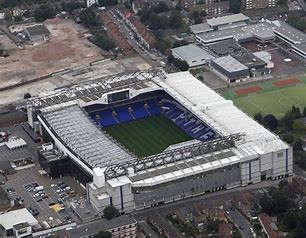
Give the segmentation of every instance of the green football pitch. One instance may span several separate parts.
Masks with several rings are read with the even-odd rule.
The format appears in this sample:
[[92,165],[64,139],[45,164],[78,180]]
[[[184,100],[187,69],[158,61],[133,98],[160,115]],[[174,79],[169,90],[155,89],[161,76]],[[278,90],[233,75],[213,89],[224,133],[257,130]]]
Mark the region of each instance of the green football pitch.
[[306,105],[306,83],[302,82],[306,79],[301,77],[300,78],[302,83],[292,86],[281,88],[271,88],[267,85],[265,89],[265,85],[257,84],[262,87],[263,91],[239,97],[233,96],[229,96],[228,92],[225,96],[226,98],[230,98],[234,103],[237,106],[243,111],[253,117],[256,113],[260,113],[264,115],[268,114],[272,114],[280,118],[294,105],[300,107],[301,111]]
[[170,120],[163,116],[155,116],[147,118],[117,125],[104,128],[105,131],[129,150],[138,156],[141,157],[147,156],[159,153],[166,149],[170,145],[193,139],[179,128]]

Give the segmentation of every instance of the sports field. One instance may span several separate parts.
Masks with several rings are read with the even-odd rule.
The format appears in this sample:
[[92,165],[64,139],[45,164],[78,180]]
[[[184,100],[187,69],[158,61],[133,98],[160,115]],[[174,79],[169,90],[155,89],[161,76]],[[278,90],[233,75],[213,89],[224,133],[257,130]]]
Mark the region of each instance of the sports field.
[[104,128],[104,130],[123,145],[130,151],[141,157],[147,156],[159,153],[166,149],[170,145],[186,141],[192,139],[192,138],[179,128],[172,122],[168,119],[162,116],[155,116],[144,119],[139,120],[117,125]]
[[[306,105],[306,76],[300,76],[302,77],[293,78],[271,82],[260,83],[250,86],[234,91],[228,91],[223,95],[227,98],[233,100],[234,104],[242,110],[251,116],[253,116],[259,112],[263,114],[272,114],[278,117],[282,117],[286,111],[287,111],[294,105],[300,107],[301,111]],[[260,90],[252,90],[255,88]]]

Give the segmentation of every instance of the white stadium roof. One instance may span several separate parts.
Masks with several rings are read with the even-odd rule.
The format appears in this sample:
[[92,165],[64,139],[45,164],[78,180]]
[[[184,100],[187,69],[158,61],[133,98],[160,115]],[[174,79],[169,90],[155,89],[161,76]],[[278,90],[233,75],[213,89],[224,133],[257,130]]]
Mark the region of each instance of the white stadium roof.
[[270,132],[236,107],[233,105],[232,101],[225,99],[195,78],[188,72],[180,72],[178,73],[168,74],[166,79],[159,80],[159,84],[171,95],[178,100],[184,105],[189,108],[201,119],[209,125],[221,135],[224,136],[237,133],[245,133],[247,145],[256,145],[263,151],[267,153],[276,150],[288,148],[288,145],[284,142],[276,135]]
[[[75,159],[78,164],[84,162],[93,168],[96,167],[103,167],[112,164],[121,163],[132,159],[133,158],[127,151],[111,138],[101,131],[88,117],[81,107],[76,104],[49,111],[47,110],[42,113],[42,118],[41,122],[43,123],[47,122],[61,141],[76,154]],[[89,166],[82,164],[83,168]],[[88,171],[90,171],[90,167]]]

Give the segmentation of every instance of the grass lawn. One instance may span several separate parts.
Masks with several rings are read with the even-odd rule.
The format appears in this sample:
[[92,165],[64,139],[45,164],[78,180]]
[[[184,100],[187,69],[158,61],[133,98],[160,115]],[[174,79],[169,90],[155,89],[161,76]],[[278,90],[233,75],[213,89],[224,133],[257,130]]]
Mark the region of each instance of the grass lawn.
[[283,116],[285,112],[289,110],[293,105],[300,107],[301,112],[306,105],[306,86],[305,78],[300,77],[305,83],[300,83],[296,85],[282,88],[271,88],[271,92],[269,89],[266,89],[261,92],[255,93],[240,97],[234,96],[232,92],[226,92],[224,96],[229,99],[233,100],[234,104],[240,108],[240,109],[248,114],[253,117],[258,112],[262,113],[263,115],[268,114],[272,114],[279,118]]
[[186,141],[192,139],[192,138],[179,128],[170,120],[162,116],[156,116],[117,125],[104,128],[104,130],[123,145],[130,151],[141,157],[147,156],[159,153],[166,149],[170,145]]

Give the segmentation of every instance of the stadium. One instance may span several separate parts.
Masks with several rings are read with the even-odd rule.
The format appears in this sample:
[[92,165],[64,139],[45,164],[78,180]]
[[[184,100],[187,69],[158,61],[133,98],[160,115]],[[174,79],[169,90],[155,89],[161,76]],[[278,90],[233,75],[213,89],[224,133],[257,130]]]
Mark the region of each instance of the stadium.
[[[96,211],[101,212],[106,206],[113,205],[123,213],[145,208],[219,190],[248,185],[268,179],[278,179],[292,175],[292,149],[276,135],[267,130],[234,106],[232,101],[226,100],[187,72],[168,74],[159,69],[104,77],[60,89],[29,99],[27,107],[29,125],[43,137],[46,146],[42,146],[40,162],[43,168],[52,176],[70,174],[86,186],[88,199]],[[55,150],[57,156],[50,159],[50,150]]]

